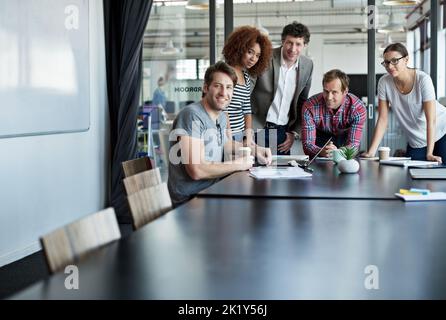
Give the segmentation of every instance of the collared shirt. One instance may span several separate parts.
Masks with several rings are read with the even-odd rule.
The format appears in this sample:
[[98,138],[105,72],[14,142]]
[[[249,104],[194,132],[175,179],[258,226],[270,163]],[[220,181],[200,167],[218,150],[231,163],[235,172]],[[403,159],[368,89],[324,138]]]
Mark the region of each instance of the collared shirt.
[[313,157],[321,148],[316,145],[316,130],[331,134],[337,136],[342,135],[346,136],[345,146],[354,146],[359,150],[363,127],[366,119],[366,108],[364,104],[359,98],[348,92],[340,107],[335,111],[326,107],[326,105],[322,92],[309,98],[302,107],[302,118],[303,122],[301,131],[304,153]]
[[279,125],[287,125],[289,120],[289,112],[291,104],[294,94],[296,90],[297,80],[297,73],[299,58],[289,69],[283,57],[283,47],[281,50],[281,64],[277,88],[272,104],[269,109],[266,121]]

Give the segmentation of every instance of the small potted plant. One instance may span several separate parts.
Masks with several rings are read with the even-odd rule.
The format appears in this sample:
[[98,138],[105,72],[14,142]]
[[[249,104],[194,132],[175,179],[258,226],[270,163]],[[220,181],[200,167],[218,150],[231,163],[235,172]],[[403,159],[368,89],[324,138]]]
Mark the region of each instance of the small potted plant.
[[357,150],[356,147],[352,146],[353,147],[341,147],[340,150],[341,155],[346,159],[344,160],[339,161],[338,165],[338,169],[343,173],[357,173],[359,170],[359,162],[354,159],[357,154]]

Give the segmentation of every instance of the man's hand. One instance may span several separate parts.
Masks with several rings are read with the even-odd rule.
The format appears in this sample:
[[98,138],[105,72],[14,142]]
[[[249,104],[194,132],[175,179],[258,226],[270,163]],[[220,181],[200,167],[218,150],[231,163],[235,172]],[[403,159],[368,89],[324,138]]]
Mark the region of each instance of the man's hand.
[[256,146],[255,150],[255,154],[259,163],[263,165],[270,165],[272,162],[272,153],[270,148],[267,148]]
[[289,132],[286,132],[286,139],[282,144],[278,145],[278,151],[284,153],[288,152],[291,148],[294,142],[294,134]]
[[321,151],[320,156],[323,157],[330,158],[332,156],[331,152],[332,150],[336,150],[338,148],[332,143],[334,142],[331,142]]
[[242,156],[244,157],[239,157],[234,160],[233,163],[233,164],[237,166],[237,170],[239,171],[243,171],[248,170],[253,167],[254,161],[254,160],[252,156]]
[[431,154],[428,154],[426,157],[427,160],[430,161],[435,161],[439,163],[440,165],[442,162],[442,158],[440,156],[436,156]]

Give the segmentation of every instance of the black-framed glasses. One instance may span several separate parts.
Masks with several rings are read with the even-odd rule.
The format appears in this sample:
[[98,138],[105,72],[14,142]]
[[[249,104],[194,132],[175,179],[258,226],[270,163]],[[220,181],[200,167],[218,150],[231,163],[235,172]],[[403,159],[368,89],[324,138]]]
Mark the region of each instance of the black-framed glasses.
[[389,60],[385,60],[381,62],[381,65],[385,67],[387,67],[390,65],[388,64],[397,65],[399,61],[400,60],[406,57],[407,56],[403,56],[399,58],[393,58]]

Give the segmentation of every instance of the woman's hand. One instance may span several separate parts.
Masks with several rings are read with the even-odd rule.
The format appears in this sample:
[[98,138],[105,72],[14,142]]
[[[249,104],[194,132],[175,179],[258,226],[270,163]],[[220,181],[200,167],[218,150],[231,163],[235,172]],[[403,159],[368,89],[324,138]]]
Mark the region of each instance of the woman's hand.
[[430,161],[435,161],[439,163],[440,164],[442,163],[442,159],[441,157],[430,154],[429,153],[426,157],[427,160]]
[[364,152],[360,154],[360,157],[366,158],[370,158],[374,157],[374,154],[373,154],[368,151],[366,152]]

